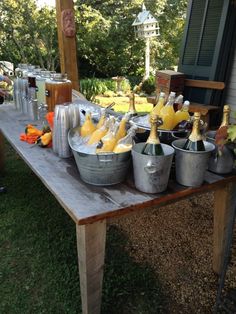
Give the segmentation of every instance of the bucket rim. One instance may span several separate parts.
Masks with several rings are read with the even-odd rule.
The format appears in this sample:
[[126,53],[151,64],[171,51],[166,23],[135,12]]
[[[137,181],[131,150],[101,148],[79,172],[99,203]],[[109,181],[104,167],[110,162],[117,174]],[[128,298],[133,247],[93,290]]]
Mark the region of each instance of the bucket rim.
[[194,154],[204,154],[209,153],[215,150],[215,146],[214,144],[207,141],[203,141],[204,144],[206,149],[205,151],[195,151],[185,150],[181,147],[175,145],[178,144],[183,144],[188,140],[186,139],[180,139],[172,142],[171,144],[174,148],[176,151],[180,151],[185,153]]
[[[165,148],[170,150],[170,152],[166,154],[159,156],[152,156],[148,155],[149,157],[153,157],[157,158],[158,157],[165,157],[169,156],[174,155],[175,151],[173,147],[170,145],[164,143],[160,143],[163,148],[165,149]],[[145,156],[147,155],[144,155],[138,151],[134,149],[138,146],[144,145],[145,143],[146,142],[142,142],[140,143],[136,143],[132,148],[131,153],[134,153]]]

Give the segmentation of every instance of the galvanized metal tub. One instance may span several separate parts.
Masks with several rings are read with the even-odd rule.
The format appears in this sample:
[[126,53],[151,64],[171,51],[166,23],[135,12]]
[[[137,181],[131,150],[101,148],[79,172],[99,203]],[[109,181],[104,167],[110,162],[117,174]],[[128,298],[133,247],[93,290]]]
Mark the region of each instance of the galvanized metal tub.
[[134,176],[134,180],[136,188],[141,191],[147,193],[158,193],[162,192],[167,188],[170,172],[172,162],[174,153],[174,149],[170,146],[166,144],[161,144],[164,152],[164,156],[153,156],[145,155],[141,153],[145,143],[138,143],[133,147],[132,152],[133,166]]
[[182,149],[186,141],[186,139],[181,140],[177,140],[172,143],[176,153],[175,160],[176,179],[181,185],[193,187],[199,186],[203,183],[209,160],[210,157],[215,148],[215,145],[204,140],[205,151],[189,151]]
[[[208,165],[208,169],[213,172],[219,174],[226,174],[232,172],[234,164],[234,157],[233,153],[227,146],[225,144],[221,151],[221,155],[220,153],[219,155],[217,147],[215,149],[213,153],[210,158]],[[210,131],[206,133],[206,140],[211,143],[215,144],[215,141],[216,131]]]
[[87,154],[87,153],[81,152],[75,149],[71,140],[71,136],[75,129],[70,129],[68,136],[68,140],[74,156],[76,163],[78,169],[82,180],[87,183],[94,185],[101,186],[107,186],[114,185],[120,183],[125,180],[129,169],[131,158],[131,152],[126,152],[117,154],[113,153]]

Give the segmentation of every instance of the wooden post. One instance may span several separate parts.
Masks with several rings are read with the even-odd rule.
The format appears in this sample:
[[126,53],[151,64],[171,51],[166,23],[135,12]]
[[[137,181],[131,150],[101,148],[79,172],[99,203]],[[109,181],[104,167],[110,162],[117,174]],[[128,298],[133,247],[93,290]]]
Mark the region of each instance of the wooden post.
[[[60,60],[61,72],[68,74],[68,78],[72,81],[72,88],[79,91],[79,82],[77,62],[76,36],[75,24],[73,18],[74,16],[74,9],[73,0],[56,0],[57,27],[58,31],[58,37]],[[69,22],[63,23],[64,18],[65,14],[63,13],[68,13],[67,16],[69,18]],[[66,26],[66,23],[69,23],[69,26]]]
[[0,130],[0,173],[3,173],[4,167],[4,140],[2,132]]
[[82,314],[99,314],[101,309],[102,284],[103,278],[103,272],[105,252],[106,230],[106,221],[104,220],[92,224],[84,225],[76,225],[77,233],[77,243],[79,266],[80,281],[80,285],[82,304]]
[[218,274],[220,273],[224,257],[225,244],[226,242],[227,229],[230,222],[233,218],[233,211],[235,210],[236,200],[236,183],[228,183],[225,187],[217,189],[214,193],[214,219],[213,242],[213,270]]

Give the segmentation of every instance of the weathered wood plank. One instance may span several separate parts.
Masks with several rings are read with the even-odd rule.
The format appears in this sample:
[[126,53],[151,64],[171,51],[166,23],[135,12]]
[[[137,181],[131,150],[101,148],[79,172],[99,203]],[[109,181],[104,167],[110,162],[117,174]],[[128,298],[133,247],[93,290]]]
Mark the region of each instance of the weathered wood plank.
[[214,220],[213,243],[213,269],[216,273],[220,274],[221,267],[223,262],[226,237],[227,233],[227,227],[230,223],[233,217],[233,211],[235,210],[236,202],[236,183],[230,183],[216,190],[214,194]]
[[101,304],[102,289],[103,273],[105,252],[106,232],[106,220],[100,221],[93,224],[84,225],[82,226],[76,225],[77,237],[77,245],[79,266],[80,280],[80,285],[82,304],[82,310],[83,314],[100,314]]
[[185,86],[190,87],[199,88],[212,89],[219,90],[223,90],[225,88],[225,84],[224,82],[216,81],[199,80],[189,79],[185,79]]
[[214,189],[218,186],[222,186],[231,181],[236,181],[236,175],[231,175],[224,178],[207,172],[204,185],[197,188],[188,188],[177,184],[174,180],[170,180],[168,188],[164,193],[158,194],[148,194],[140,192],[134,188],[134,186],[130,180],[122,184],[109,187],[98,187],[86,184],[81,180],[75,163],[73,158],[67,159],[62,159],[53,153],[51,149],[43,149],[36,146],[32,147],[26,143],[19,140],[19,134],[23,131],[26,124],[30,122],[28,118],[15,111],[12,105],[2,105],[0,109],[0,127],[4,135],[19,154],[64,208],[77,224],[88,224],[100,220],[126,214],[130,212],[149,207],[159,205],[163,205],[197,193],[203,193]]

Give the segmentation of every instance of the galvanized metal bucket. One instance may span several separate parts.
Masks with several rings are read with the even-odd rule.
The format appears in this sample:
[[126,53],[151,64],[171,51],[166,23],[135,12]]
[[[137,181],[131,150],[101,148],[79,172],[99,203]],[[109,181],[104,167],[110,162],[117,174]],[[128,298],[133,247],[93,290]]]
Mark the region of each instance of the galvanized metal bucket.
[[187,139],[182,140],[177,140],[172,143],[172,145],[175,149],[176,152],[175,161],[176,178],[177,182],[181,184],[181,185],[194,187],[199,186],[203,183],[209,160],[210,157],[215,148],[215,145],[204,140],[205,151],[189,151],[182,149]]
[[172,162],[174,153],[174,149],[170,146],[166,144],[161,144],[164,152],[164,156],[153,156],[145,155],[141,153],[145,143],[138,143],[133,147],[132,152],[133,166],[134,176],[134,180],[136,188],[141,191],[147,193],[158,193],[162,192],[167,188],[170,172]]
[[68,134],[68,141],[73,153],[76,163],[78,169],[82,180],[87,183],[94,185],[101,186],[107,186],[114,185],[120,183],[125,180],[129,169],[131,158],[131,151],[117,154],[113,153],[109,153],[91,154],[79,151],[73,143],[72,139],[76,131],[76,128],[70,130]]
[[[234,158],[233,154],[230,150],[225,144],[219,155],[217,147],[215,149],[213,153],[210,158],[208,165],[208,169],[213,172],[219,174],[226,174],[232,172],[234,164]],[[216,131],[210,131],[206,133],[206,140],[211,143],[215,144],[215,139]]]
[[131,153],[127,152],[118,154],[111,153],[95,154],[88,154],[79,152],[72,149],[75,160],[82,180],[87,183],[94,185],[103,186],[107,186],[114,185],[120,183],[125,180],[129,168],[131,157]]

